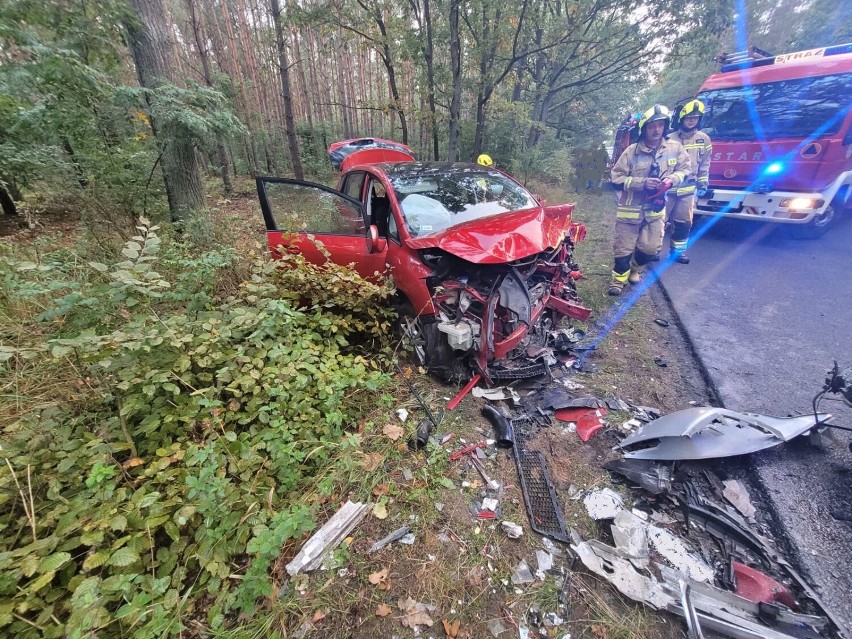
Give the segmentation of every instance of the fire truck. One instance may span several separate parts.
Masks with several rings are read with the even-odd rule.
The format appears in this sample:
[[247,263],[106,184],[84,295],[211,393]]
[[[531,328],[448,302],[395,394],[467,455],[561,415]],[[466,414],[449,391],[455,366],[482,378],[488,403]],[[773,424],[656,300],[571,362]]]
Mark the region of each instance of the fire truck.
[[697,96],[707,107],[700,127],[711,136],[713,144],[709,193],[697,202],[696,213],[791,225],[796,237],[815,238],[826,232],[852,203],[852,43],[773,56],[757,49],[724,59],[720,72],[709,76],[700,87]]

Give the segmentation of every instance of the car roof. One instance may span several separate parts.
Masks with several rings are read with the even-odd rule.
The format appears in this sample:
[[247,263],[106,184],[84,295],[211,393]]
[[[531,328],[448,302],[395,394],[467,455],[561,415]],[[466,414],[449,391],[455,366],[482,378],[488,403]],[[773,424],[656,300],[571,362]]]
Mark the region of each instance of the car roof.
[[428,162],[408,162],[380,163],[369,165],[363,165],[354,167],[350,170],[363,170],[367,168],[381,169],[389,178],[400,176],[427,176],[445,173],[452,171],[468,171],[472,170],[483,171],[488,171],[490,167],[484,167],[475,163],[461,162],[447,162],[432,161]]

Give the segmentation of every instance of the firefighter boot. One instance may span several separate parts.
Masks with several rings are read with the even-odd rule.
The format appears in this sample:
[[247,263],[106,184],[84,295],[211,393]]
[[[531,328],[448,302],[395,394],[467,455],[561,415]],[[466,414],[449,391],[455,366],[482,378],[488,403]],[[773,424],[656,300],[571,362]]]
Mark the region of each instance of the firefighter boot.
[[631,266],[628,278],[629,283],[634,285],[640,283],[642,279],[642,268],[635,264],[631,264]]
[[674,222],[671,240],[671,249],[670,258],[682,264],[687,264],[690,262],[689,257],[684,254],[688,245],[691,226],[691,222],[683,222],[677,221]]
[[681,264],[690,264],[690,259],[683,250],[678,250],[673,248],[671,252],[671,257],[677,262]]
[[630,266],[632,255],[617,257],[615,261],[612,273],[612,279],[607,292],[609,296],[618,296],[622,293],[630,275]]

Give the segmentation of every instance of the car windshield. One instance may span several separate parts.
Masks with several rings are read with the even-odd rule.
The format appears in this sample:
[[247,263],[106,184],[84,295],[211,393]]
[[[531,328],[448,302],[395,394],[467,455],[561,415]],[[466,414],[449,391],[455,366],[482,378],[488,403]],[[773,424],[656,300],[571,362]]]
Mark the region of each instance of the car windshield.
[[507,212],[535,207],[537,203],[528,191],[510,178],[498,172],[485,169],[464,168],[435,172],[412,173],[391,176],[391,182],[396,193],[406,225],[411,235],[415,237],[434,233],[467,221],[488,217]]
[[852,102],[852,73],[846,73],[758,84],[703,92],[697,96],[706,104],[706,111],[701,126],[715,140],[739,140],[817,137],[837,133]]

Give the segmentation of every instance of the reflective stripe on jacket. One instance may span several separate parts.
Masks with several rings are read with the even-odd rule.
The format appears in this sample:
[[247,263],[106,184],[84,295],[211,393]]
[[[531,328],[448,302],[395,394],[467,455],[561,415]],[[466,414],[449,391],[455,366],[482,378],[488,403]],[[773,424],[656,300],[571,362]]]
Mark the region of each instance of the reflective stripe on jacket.
[[693,195],[697,186],[706,188],[709,183],[709,171],[712,152],[712,142],[710,136],[699,130],[688,132],[681,129],[669,135],[667,139],[673,140],[682,143],[690,158],[692,178],[676,190],[676,196],[684,197]]
[[616,214],[618,219],[639,223],[644,219],[658,218],[664,216],[664,210],[655,211],[650,209],[651,200],[648,192],[644,188],[644,180],[650,175],[652,166],[655,162],[659,167],[659,179],[671,181],[674,189],[680,186],[690,173],[690,162],[688,153],[677,140],[664,139],[656,152],[641,141],[631,145],[622,153],[611,172],[611,182],[621,191],[617,204]]

